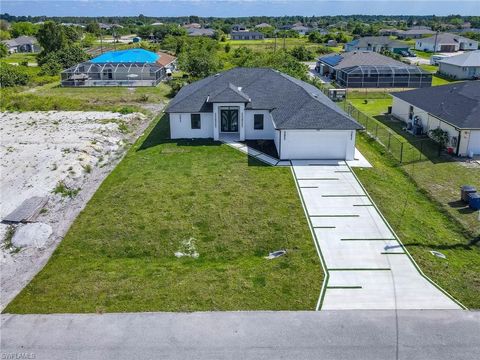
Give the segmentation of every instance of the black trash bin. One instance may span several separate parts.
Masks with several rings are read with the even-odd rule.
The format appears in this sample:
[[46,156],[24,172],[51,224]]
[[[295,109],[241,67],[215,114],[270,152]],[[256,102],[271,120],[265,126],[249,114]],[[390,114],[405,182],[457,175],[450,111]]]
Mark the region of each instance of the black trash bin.
[[469,202],[468,194],[477,192],[476,191],[476,188],[473,186],[469,185],[465,185],[461,187],[461,200],[462,200],[467,203]]

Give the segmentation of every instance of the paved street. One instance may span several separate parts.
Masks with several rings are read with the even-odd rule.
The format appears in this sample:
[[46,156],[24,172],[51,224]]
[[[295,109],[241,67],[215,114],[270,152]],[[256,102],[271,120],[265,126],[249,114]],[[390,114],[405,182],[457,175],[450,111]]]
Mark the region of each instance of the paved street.
[[2,315],[2,332],[1,347],[2,359],[12,358],[11,354],[28,354],[37,360],[102,359],[197,359],[303,359],[380,360],[409,359],[460,360],[477,359],[480,352],[478,337],[480,333],[480,313],[454,310],[437,311],[398,311],[398,323],[395,311],[332,311],[310,312],[225,312],[203,313],[153,313],[43,315]]
[[425,278],[416,268],[391,230],[344,161],[328,160],[293,160],[292,164],[297,183],[328,273],[325,295],[319,309],[335,310],[354,309],[461,309],[458,305]]

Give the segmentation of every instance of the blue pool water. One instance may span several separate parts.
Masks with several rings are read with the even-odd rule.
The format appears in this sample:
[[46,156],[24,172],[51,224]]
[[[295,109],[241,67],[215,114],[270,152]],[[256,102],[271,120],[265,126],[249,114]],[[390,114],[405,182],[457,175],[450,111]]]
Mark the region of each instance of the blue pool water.
[[126,49],[128,50],[111,51],[94,58],[90,61],[94,63],[155,63],[159,57],[156,53],[142,49]]

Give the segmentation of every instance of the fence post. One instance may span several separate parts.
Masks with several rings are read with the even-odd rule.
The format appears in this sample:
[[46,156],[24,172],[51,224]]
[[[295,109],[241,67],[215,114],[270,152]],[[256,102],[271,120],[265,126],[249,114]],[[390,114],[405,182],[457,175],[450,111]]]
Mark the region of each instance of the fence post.
[[379,139],[378,138],[378,123],[376,124],[375,133],[375,138]]
[[388,137],[388,142],[387,149],[390,150],[391,137],[391,133],[392,132],[388,131],[389,136]]
[[404,144],[405,143],[401,142],[400,157],[400,163],[404,162],[403,161],[403,146]]

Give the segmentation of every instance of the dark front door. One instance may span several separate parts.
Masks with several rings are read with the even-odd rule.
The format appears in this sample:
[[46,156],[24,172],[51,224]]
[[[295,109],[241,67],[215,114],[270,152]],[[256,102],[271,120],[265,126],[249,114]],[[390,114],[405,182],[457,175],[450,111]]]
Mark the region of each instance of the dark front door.
[[238,109],[221,109],[221,132],[238,132]]

